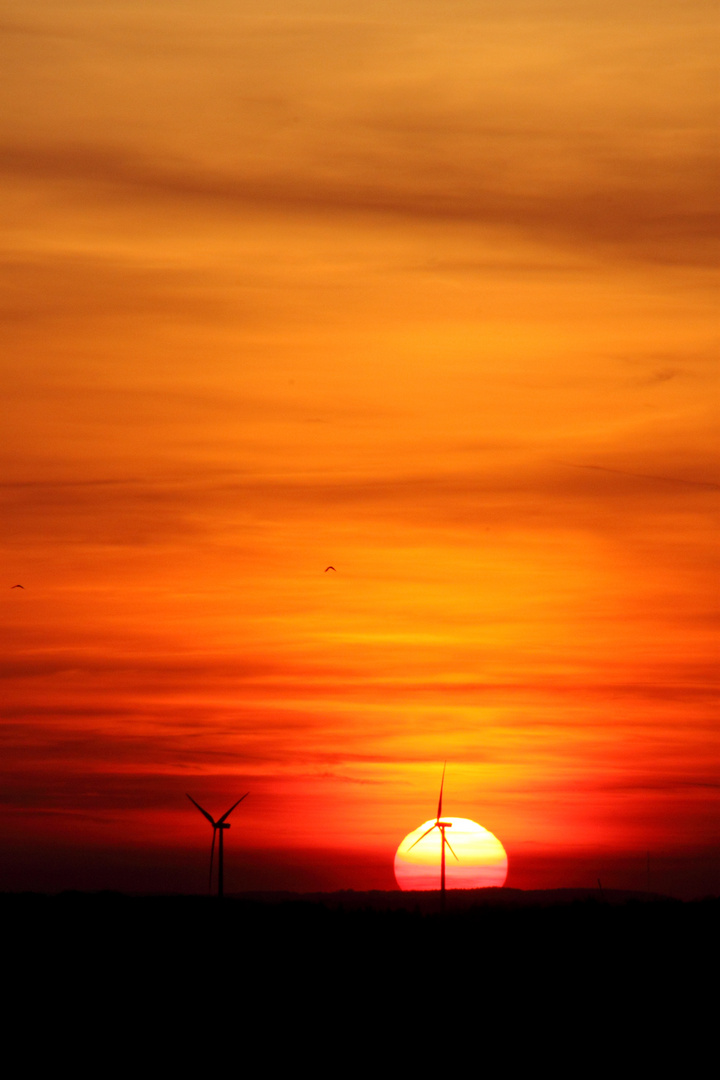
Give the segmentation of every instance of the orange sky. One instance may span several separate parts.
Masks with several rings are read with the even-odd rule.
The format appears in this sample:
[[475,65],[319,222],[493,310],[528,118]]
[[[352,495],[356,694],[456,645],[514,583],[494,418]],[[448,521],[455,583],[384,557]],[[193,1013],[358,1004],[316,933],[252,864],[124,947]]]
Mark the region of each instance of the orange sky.
[[685,895],[720,889],[717,726],[713,709],[717,652],[717,297],[713,155],[716,145],[715,7],[708,2],[477,0],[205,1],[10,2],[3,20],[3,382],[7,431],[2,440],[3,627],[2,887],[203,888],[210,831],[183,792],[219,814],[248,789],[227,839],[226,887],[394,887],[392,861],[398,842],[434,812],[442,762],[447,758],[446,813],[476,819],[504,843],[512,885],[646,885],[649,850],[652,884]]

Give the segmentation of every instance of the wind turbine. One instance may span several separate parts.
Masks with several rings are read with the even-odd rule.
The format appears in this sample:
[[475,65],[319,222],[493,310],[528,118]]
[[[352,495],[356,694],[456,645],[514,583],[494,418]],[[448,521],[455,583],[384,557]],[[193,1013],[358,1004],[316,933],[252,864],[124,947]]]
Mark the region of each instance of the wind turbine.
[[446,763],[444,762],[436,822],[418,838],[407,850],[409,851],[434,830],[439,829],[441,836],[441,877],[440,881],[441,901],[441,910],[444,911],[445,905],[446,875],[446,866],[445,847],[447,847],[458,862],[459,860],[445,834],[446,829],[452,827],[452,821],[442,821],[442,800]]
[[223,861],[223,832],[231,826],[225,821],[232,812],[249,793],[244,795],[216,822],[207,811],[188,794],[185,794],[210,823],[213,828],[209,877],[209,891],[212,885],[212,872],[216,833],[219,831],[218,858],[218,898],[223,898],[223,885],[224,881],[223,872],[224,868]]

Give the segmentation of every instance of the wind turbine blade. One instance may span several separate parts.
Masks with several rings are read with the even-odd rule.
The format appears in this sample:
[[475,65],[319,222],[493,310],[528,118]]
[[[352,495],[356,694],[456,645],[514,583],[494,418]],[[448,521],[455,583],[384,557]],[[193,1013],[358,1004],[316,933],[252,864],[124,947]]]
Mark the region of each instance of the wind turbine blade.
[[412,849],[415,846],[431,832],[438,826],[434,824],[419,837],[407,850],[408,851]]
[[208,890],[210,894],[212,891],[212,882],[213,862],[215,842],[217,830],[217,828],[214,824],[213,828],[213,832],[211,848],[211,855],[210,862],[209,879]]
[[442,800],[446,762],[445,762],[443,767],[443,771],[442,775],[440,792],[439,799],[437,817],[437,821],[441,820],[442,812]]
[[454,851],[450,843],[444,835],[444,829],[443,831],[443,838],[445,843],[457,861],[459,862],[459,858]]
[[218,825],[222,824],[229,816],[232,812],[243,799],[246,798],[249,793],[245,793],[218,821]]
[[197,808],[205,817],[211,824],[214,828],[216,824],[215,822],[208,812],[201,807],[190,795],[186,793],[188,798]]

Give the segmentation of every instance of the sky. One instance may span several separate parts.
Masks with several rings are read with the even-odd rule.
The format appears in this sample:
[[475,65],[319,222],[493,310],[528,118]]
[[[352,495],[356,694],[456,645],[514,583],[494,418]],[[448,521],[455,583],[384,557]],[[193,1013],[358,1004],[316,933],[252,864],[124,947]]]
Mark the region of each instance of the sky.
[[247,791],[226,835],[226,889],[395,888],[393,858],[400,840],[432,815],[445,760],[445,812],[477,821],[504,843],[511,887],[649,887],[685,897],[719,892],[717,684],[717,470],[716,11],[707,0],[382,0],[203,0],[8,0],[3,9],[1,158],[4,436],[0,447],[2,519],[0,889],[122,888],[131,891],[204,890],[211,831],[185,793],[218,816]]

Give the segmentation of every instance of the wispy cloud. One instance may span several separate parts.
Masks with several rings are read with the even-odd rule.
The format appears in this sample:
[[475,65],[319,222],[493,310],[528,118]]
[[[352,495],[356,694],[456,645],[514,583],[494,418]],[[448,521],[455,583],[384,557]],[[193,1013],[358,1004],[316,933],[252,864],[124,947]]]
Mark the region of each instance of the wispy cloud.
[[77,145],[33,148],[7,144],[1,148],[5,173],[52,184],[71,181],[78,186],[77,199],[92,188],[94,198],[109,204],[125,199],[195,199],[240,210],[259,206],[267,209],[325,214],[362,212],[497,227],[568,246],[624,249],[630,257],[665,262],[713,266],[712,236],[718,232],[718,217],[712,203],[713,182],[710,159],[690,158],[682,175],[674,177],[675,163],[657,166],[643,179],[642,168],[633,181],[620,182],[611,174],[566,186],[558,182],[533,191],[511,190],[480,162],[453,165],[452,153],[441,179],[434,168],[435,153],[444,157],[442,148],[434,148],[426,162],[415,162],[411,170],[398,169],[392,153],[363,162],[349,161],[344,176],[327,177],[323,170],[299,169],[289,178],[270,171],[260,175],[218,169],[192,161],[170,165],[148,160],[131,149]]

